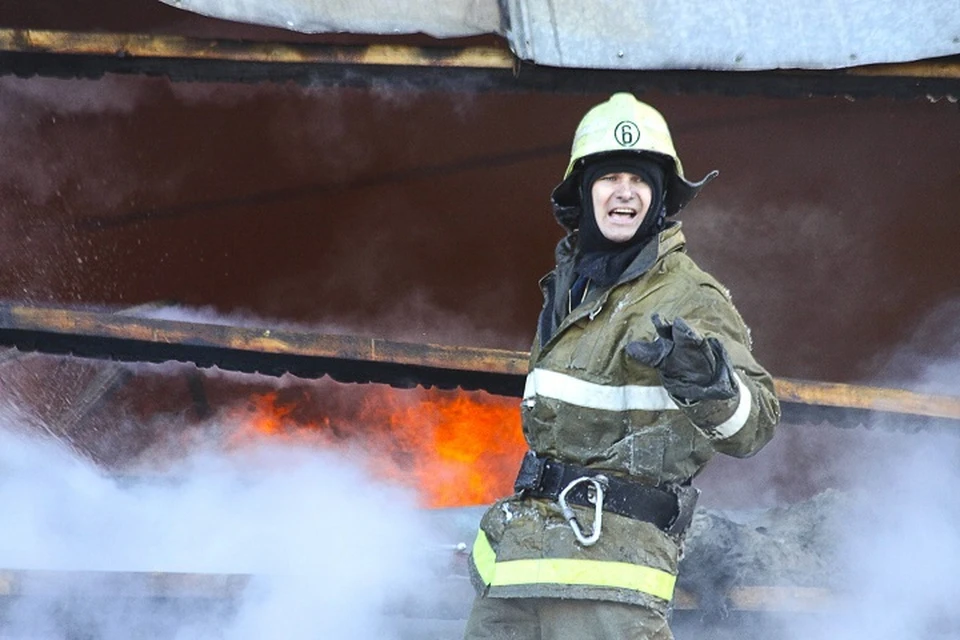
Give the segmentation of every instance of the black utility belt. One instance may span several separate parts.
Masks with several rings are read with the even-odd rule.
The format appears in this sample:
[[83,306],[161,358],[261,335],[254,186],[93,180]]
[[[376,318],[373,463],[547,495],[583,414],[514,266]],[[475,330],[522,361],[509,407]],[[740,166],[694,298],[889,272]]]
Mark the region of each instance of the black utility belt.
[[[690,523],[699,491],[689,486],[677,486],[671,490],[652,486],[606,474],[599,471],[561,462],[551,458],[540,456],[529,450],[524,457],[514,487],[515,491],[522,496],[557,500],[563,490],[579,478],[604,476],[606,485],[601,509],[626,517],[652,523],[664,532],[675,534],[682,533]],[[567,491],[566,502],[587,507],[595,506],[589,482],[582,482]]]

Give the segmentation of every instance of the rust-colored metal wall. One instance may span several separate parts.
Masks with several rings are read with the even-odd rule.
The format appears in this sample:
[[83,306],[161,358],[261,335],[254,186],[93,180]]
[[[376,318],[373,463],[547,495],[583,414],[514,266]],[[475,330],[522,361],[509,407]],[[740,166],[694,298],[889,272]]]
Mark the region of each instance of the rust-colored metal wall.
[[[542,92],[503,93],[455,81],[431,92],[399,83],[360,88],[282,84],[173,83],[164,78],[108,75],[99,80],[0,77],[0,243],[0,297],[21,301],[133,305],[162,299],[213,311],[395,339],[525,349],[541,302],[535,281],[549,266],[560,229],[551,220],[547,195],[562,173],[572,132],[583,110],[606,96]],[[667,115],[689,175],[719,167],[721,175],[683,215],[692,255],[727,285],[754,332],[758,355],[777,376],[911,386],[919,370],[916,360],[896,356],[905,352],[938,356],[956,349],[957,330],[948,322],[956,297],[960,137],[957,106],[946,101],[669,94],[641,93]],[[147,1],[92,9],[0,8],[0,26],[177,32],[237,37],[255,28],[211,21]]]

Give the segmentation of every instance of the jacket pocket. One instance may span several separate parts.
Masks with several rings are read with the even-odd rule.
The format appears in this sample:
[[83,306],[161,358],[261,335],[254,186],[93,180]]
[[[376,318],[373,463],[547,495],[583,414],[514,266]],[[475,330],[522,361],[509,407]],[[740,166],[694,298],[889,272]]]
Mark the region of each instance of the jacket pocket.
[[664,426],[647,427],[628,436],[629,446],[629,463],[630,473],[654,484],[660,484],[664,478],[664,463],[666,451],[671,441],[671,434],[669,428]]
[[556,451],[556,431],[555,425],[557,421],[556,413],[551,400],[528,398],[521,403],[521,415],[523,432],[529,446],[532,450],[543,453]]

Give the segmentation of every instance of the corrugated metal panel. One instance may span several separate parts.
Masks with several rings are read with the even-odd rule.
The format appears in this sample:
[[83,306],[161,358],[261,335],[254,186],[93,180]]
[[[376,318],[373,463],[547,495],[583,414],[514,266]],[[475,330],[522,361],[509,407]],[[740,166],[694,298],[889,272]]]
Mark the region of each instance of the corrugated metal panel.
[[420,32],[439,38],[495,33],[505,36],[518,57],[546,66],[609,69],[682,69],[757,70],[783,68],[826,69],[927,59],[960,53],[960,14],[955,0],[816,0],[787,2],[711,0],[638,0],[595,0],[585,7],[583,0],[502,0],[503,14],[497,0],[447,0],[427,3],[409,0],[161,0],[174,6],[209,16],[285,28],[305,33],[334,32],[392,34]]
[[585,12],[581,0],[508,0],[511,30],[510,41],[519,57],[554,66],[619,69],[687,69],[754,70],[785,68],[827,69],[885,62],[899,62],[950,55],[960,52],[960,11],[955,0],[880,1],[876,0],[743,1],[717,0],[644,0],[637,2],[598,0],[594,11]]

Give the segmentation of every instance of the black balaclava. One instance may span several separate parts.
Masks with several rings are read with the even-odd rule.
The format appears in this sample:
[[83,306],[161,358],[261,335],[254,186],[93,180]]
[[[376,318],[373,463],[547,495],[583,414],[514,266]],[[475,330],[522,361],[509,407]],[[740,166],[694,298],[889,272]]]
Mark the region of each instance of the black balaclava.
[[[575,266],[576,272],[603,287],[613,285],[623,272],[647,243],[661,231],[665,223],[666,212],[664,186],[665,179],[663,166],[652,158],[632,153],[604,158],[587,164],[584,168],[580,189],[581,207],[578,254]],[[614,242],[604,237],[597,224],[592,197],[592,187],[595,181],[605,175],[623,172],[631,173],[640,177],[651,187],[652,199],[644,219],[632,238],[623,242]]]

